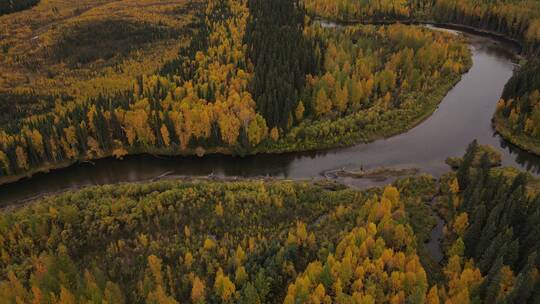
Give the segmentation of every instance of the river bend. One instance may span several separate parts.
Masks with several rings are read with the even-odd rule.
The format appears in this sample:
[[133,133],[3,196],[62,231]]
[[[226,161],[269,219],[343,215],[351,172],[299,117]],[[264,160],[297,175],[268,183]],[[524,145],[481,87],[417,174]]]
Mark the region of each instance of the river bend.
[[257,155],[243,158],[219,155],[210,155],[202,158],[194,157],[180,157],[158,158],[150,156],[130,156],[121,161],[110,158],[96,161],[95,163],[84,163],[42,174],[11,184],[0,186],[0,206],[20,202],[45,195],[86,186],[150,180],[160,176],[232,176],[251,177],[268,176],[293,179],[318,178],[324,172],[339,169],[369,169],[378,167],[417,168],[424,172],[437,176],[449,169],[443,161],[450,156],[461,156],[470,142],[476,138],[480,143],[495,146],[502,154],[502,165],[525,169],[537,176],[540,172],[540,158],[525,152],[508,143],[495,133],[492,127],[491,120],[504,86],[511,76],[515,67],[511,46],[488,38],[465,34],[469,37],[473,63],[472,67],[446,96],[435,113],[422,123],[404,134],[366,144],[357,145],[349,148],[310,153],[298,153],[278,155]]

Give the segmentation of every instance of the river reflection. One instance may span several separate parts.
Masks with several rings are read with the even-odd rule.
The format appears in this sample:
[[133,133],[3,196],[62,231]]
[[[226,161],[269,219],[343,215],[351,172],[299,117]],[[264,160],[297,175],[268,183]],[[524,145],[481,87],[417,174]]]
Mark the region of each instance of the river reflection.
[[210,155],[202,158],[188,157],[157,158],[149,156],[130,156],[121,161],[110,158],[97,161],[93,164],[85,163],[43,174],[37,174],[32,178],[8,185],[0,186],[0,206],[38,196],[84,186],[150,180],[162,175],[189,176],[241,176],[246,177],[269,176],[285,178],[317,178],[325,171],[343,168],[354,169],[361,167],[367,169],[384,166],[401,168],[413,167],[437,176],[449,170],[443,161],[450,156],[461,156],[470,142],[476,138],[482,144],[494,145],[503,154],[503,165],[524,169],[536,175],[540,175],[540,158],[525,152],[506,142],[492,131],[491,119],[504,86],[512,74],[515,67],[512,47],[487,38],[467,34],[470,40],[473,53],[473,67],[447,95],[435,113],[421,124],[408,132],[394,137],[344,149],[337,149],[319,152],[275,155],[259,155],[242,158],[218,155]]

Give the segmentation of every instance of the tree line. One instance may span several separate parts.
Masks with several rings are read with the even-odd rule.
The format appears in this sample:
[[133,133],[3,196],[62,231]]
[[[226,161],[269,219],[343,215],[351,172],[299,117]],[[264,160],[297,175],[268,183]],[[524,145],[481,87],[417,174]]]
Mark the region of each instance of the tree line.
[[536,59],[531,59],[517,71],[506,85],[501,99],[498,104],[497,111],[495,115],[495,123],[497,127],[510,131],[509,135],[505,137],[511,141],[515,141],[517,137],[525,137],[530,145],[537,147],[537,143],[540,138],[540,78],[538,71],[540,68],[540,62]]
[[382,20],[386,19],[391,20],[400,20],[410,18],[412,12],[410,6],[411,1],[403,0],[394,1],[384,0],[370,0],[366,1],[348,0],[334,0],[330,1],[318,0],[304,0],[306,8],[310,14],[317,15],[321,15],[335,20],[348,21],[365,21]]
[[463,259],[473,259],[482,274],[483,280],[473,291],[471,297],[479,299],[484,303],[538,303],[540,299],[540,280],[538,276],[540,240],[538,230],[540,219],[540,195],[528,187],[528,177],[525,173],[509,174],[493,169],[490,158],[475,141],[468,148],[456,172],[456,179],[453,187],[454,191],[449,192],[447,208],[450,212],[450,222],[447,226],[453,242],[448,251]]
[[361,21],[406,20],[418,20],[459,23],[477,28],[499,32],[522,42],[528,52],[532,52],[540,48],[540,7],[537,1],[529,0],[499,1],[482,1],[468,0],[464,1],[446,0],[427,1],[423,0],[402,0],[398,1],[376,0],[365,1],[351,0],[334,0],[330,1],[320,0],[305,0],[306,6],[310,14],[345,21]]
[[468,25],[479,28],[498,32],[517,39],[522,42],[525,51],[531,53],[538,51],[540,44],[540,4],[536,1],[511,1],[507,2],[475,1],[438,0],[435,4],[432,10],[436,20],[447,22],[453,22]]

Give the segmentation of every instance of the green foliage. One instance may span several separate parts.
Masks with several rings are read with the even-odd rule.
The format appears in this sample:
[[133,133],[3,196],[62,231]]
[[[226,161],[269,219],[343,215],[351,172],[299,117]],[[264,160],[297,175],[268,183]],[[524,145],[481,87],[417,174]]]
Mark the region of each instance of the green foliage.
[[248,45],[248,57],[255,66],[254,75],[251,85],[251,92],[257,103],[257,109],[263,116],[270,127],[278,127],[287,130],[291,124],[290,120],[294,113],[298,104],[300,95],[305,83],[305,75],[316,73],[319,66],[314,51],[314,42],[307,40],[303,33],[305,14],[299,0],[250,0],[248,5],[250,10],[250,22],[247,29],[246,41]]
[[540,68],[540,62],[533,58],[528,61],[517,71],[506,85],[495,115],[495,124],[498,131],[508,140],[523,148],[538,154],[540,153]]
[[540,76],[538,72],[540,68],[540,60],[532,58],[531,60],[526,62],[526,64],[519,68],[519,69],[513,76],[505,86],[502,98],[507,100],[512,99],[518,98],[536,90],[540,90]]
[[404,21],[416,20],[452,23],[468,26],[478,29],[501,33],[509,37],[516,39],[522,43],[526,51],[532,53],[540,47],[540,6],[537,0],[515,0],[509,1],[469,0],[462,1],[448,0],[427,1],[423,0],[404,0],[392,1],[380,0],[376,1],[368,0],[364,1],[350,0],[305,0],[307,9],[310,14],[321,16],[334,20],[350,22],[380,22],[406,20]]
[[535,303],[535,296],[531,290],[540,286],[540,279],[538,275],[540,264],[537,258],[540,242],[538,227],[540,222],[540,195],[531,195],[527,186],[528,177],[523,173],[511,178],[491,169],[488,160],[487,153],[480,163],[472,161],[479,148],[474,142],[469,148],[457,171],[459,185],[462,190],[456,214],[466,212],[469,216],[469,224],[463,239],[465,256],[478,262],[479,268],[486,278],[480,291],[481,296],[489,303]]

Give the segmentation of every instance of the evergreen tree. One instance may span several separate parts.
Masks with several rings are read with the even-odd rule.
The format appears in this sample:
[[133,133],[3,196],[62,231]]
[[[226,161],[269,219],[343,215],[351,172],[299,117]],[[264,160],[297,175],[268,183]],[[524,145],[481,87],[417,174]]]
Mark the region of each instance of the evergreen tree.
[[468,185],[470,177],[470,170],[472,165],[478,148],[478,144],[475,139],[468,147],[465,155],[463,158],[463,160],[458,169],[457,174],[458,181],[461,189],[466,189]]

